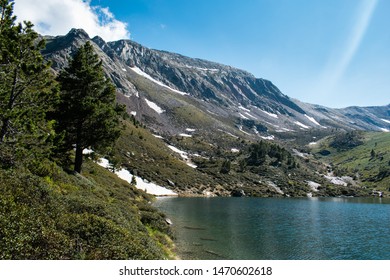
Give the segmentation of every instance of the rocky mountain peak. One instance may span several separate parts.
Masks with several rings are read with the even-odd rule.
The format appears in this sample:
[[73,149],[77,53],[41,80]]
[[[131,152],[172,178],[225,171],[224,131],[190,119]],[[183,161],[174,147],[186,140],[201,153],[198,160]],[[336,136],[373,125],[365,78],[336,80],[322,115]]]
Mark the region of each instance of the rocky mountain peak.
[[90,38],[87,32],[83,29],[72,28],[68,33],[66,36],[67,37],[69,37],[85,40],[91,39]]
[[279,90],[275,84],[266,79],[258,78],[246,71],[218,63],[196,58],[191,58],[180,54],[152,49],[130,40],[107,42],[96,35],[92,40],[83,29],[72,29],[66,36],[46,37],[47,45],[43,53],[47,59],[52,59],[54,69],[59,70],[66,66],[69,57],[86,41],[91,41],[102,60],[105,71],[118,88],[118,100],[127,105],[128,111],[157,131],[175,133],[186,128],[208,124],[204,129],[220,129],[236,135],[270,139],[277,133],[308,131],[312,129],[323,130],[335,128],[349,129],[390,130],[390,118],[386,108],[350,108],[339,110],[305,103],[290,98]]

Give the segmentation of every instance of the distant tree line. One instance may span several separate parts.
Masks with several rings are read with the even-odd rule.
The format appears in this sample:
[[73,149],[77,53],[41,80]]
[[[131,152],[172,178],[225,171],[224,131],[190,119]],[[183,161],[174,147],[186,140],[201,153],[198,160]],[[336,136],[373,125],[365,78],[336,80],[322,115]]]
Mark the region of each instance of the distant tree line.
[[[291,153],[284,148],[276,144],[265,141],[261,141],[256,143],[252,143],[249,147],[248,151],[245,153],[245,157],[240,159],[234,157],[226,158],[219,162],[220,166],[219,173],[224,174],[228,174],[232,169],[238,172],[244,172],[248,170],[255,173],[258,167],[273,166],[278,167],[283,166],[288,169],[299,168],[299,164]],[[211,167],[209,166],[216,162],[210,161],[207,165],[203,162],[197,162],[198,168],[202,168]],[[234,163],[235,159],[237,160],[235,165],[232,165],[232,160]]]
[[272,165],[277,166],[282,164],[282,163],[286,164],[289,168],[293,168],[297,167],[297,163],[291,153],[284,148],[276,144],[264,141],[260,141],[251,145],[249,151],[249,156],[240,164],[247,166],[259,166],[264,164],[268,161]]
[[333,140],[330,144],[331,147],[335,148],[340,151],[344,150],[348,150],[356,147],[363,144],[363,135],[361,131],[349,131],[351,132],[340,133],[335,136]]

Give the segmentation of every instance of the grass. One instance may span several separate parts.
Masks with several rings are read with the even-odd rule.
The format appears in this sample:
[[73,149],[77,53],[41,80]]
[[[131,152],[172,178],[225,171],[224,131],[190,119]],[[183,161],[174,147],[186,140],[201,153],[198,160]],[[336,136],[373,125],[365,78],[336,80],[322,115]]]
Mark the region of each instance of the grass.
[[[330,146],[330,144],[334,137],[328,137],[319,142],[312,150],[318,159],[322,160],[334,167],[338,175],[347,175],[356,178],[360,183],[363,186],[370,190],[384,191],[389,195],[390,177],[390,133],[383,132],[365,132],[363,135],[363,144],[347,150],[338,150]],[[329,155],[321,155],[321,151],[328,151]]]
[[143,178],[169,188],[172,188],[169,182],[173,182],[177,190],[185,191],[185,190],[195,186],[198,183],[210,181],[209,179],[201,175],[195,170],[187,165],[176,153],[169,149],[166,142],[154,136],[147,130],[141,126],[130,122],[126,122],[124,131],[116,144],[114,152],[114,156],[121,165],[125,167],[133,173]]

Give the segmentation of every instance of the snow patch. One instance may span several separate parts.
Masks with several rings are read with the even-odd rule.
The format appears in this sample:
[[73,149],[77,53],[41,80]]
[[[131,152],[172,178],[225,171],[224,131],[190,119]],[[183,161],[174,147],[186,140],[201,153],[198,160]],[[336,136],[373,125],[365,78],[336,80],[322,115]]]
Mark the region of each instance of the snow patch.
[[232,148],[231,151],[233,153],[239,153],[240,151],[240,150],[236,148]]
[[313,190],[311,191],[318,192],[318,188],[322,185],[321,184],[311,181],[307,181],[308,186]]
[[188,153],[177,148],[171,145],[168,145],[169,148],[173,151],[179,154],[182,159],[184,160],[187,165],[193,168],[197,168],[197,166],[193,164],[190,160],[188,156]]
[[[177,196],[177,193],[176,193],[171,190],[151,182],[148,182],[140,177],[132,175],[128,170],[122,168],[114,173],[120,178],[128,182],[130,184],[135,176],[136,184],[136,188],[144,191],[147,193],[158,196]],[[112,166],[107,159],[103,158],[102,158],[96,163],[105,168],[110,169],[112,168]]]
[[267,181],[266,184],[270,187],[271,187],[277,192],[280,194],[284,195],[284,193],[275,183],[271,181]]
[[198,167],[196,165],[190,162],[186,162],[186,164],[192,168],[196,169]]
[[131,183],[133,177],[135,177],[136,183],[136,187],[139,189],[143,190],[147,193],[158,196],[177,196],[177,193],[173,192],[173,191],[158,185],[152,182],[149,182],[137,176],[132,175],[129,171],[124,169],[120,169],[120,170],[115,172],[119,178],[120,178],[127,181],[127,182]]
[[126,72],[128,71],[124,68],[121,69],[125,72]]
[[271,135],[267,136],[260,136],[262,139],[267,140],[274,140],[275,138],[275,136],[274,135]]
[[168,89],[181,95],[188,95],[188,93],[180,91],[170,87],[159,81],[155,79],[146,73],[141,70],[137,66],[129,68],[138,74],[146,78],[159,85]]
[[169,148],[173,151],[179,154],[183,159],[188,160],[188,153],[177,148],[171,145],[168,145]]
[[196,130],[197,129],[187,128],[186,127],[186,131],[189,132],[195,132]]
[[249,118],[245,116],[241,113],[239,113],[240,117],[244,119],[249,120]]
[[381,119],[382,121],[390,124],[390,120],[385,119]]
[[93,153],[94,151],[91,149],[85,148],[82,153],[85,155],[88,155]]
[[270,117],[277,118],[278,118],[278,115],[273,113],[268,112],[263,110],[259,110],[262,112],[270,116]]
[[103,158],[100,158],[97,163],[99,165],[107,169],[112,168],[112,166],[107,159]]
[[379,128],[381,131],[386,132],[390,132],[390,130],[385,128]]
[[192,135],[186,134],[184,133],[180,133],[179,136],[186,137],[192,137]]
[[295,155],[296,155],[305,159],[308,158],[309,155],[307,153],[303,153],[295,149],[292,149],[292,150],[294,154]]
[[348,185],[346,181],[342,178],[340,177],[336,177],[332,175],[324,175],[324,179],[325,178],[331,183],[335,185],[339,185],[346,186]]
[[314,118],[307,115],[307,114],[303,115],[308,119],[315,124],[319,126],[321,126]]
[[243,126],[241,125],[238,127],[240,131],[247,135],[251,135],[243,130]]
[[247,112],[252,112],[250,110],[246,108],[241,105],[240,104],[239,109],[243,110]]
[[196,69],[201,71],[212,72],[219,72],[219,69],[211,68],[206,68],[198,67],[187,65],[185,65],[185,67],[193,69]]
[[305,129],[309,129],[310,127],[305,125],[298,121],[295,121],[294,123],[301,127]]
[[275,131],[278,132],[292,132],[295,131],[287,128],[282,128]]
[[244,112],[244,114],[252,118],[253,119],[257,120],[257,118],[249,113],[248,112]]
[[138,115],[137,114],[137,112],[135,111],[131,111],[130,114],[134,116]]
[[149,99],[144,98],[148,106],[159,114],[161,114],[165,112],[165,110],[164,110],[155,103],[151,101],[147,100]]

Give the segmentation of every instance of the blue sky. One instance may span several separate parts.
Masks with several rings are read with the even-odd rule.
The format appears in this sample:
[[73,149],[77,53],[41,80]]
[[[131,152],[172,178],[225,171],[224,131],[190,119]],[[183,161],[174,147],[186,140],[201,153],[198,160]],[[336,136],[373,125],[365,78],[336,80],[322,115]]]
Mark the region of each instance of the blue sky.
[[[390,25],[390,1],[383,0],[202,0],[93,0],[85,3],[98,17],[100,26],[109,21],[114,27],[102,35],[107,40],[126,37],[151,48],[175,52],[192,57],[207,59],[247,70],[257,77],[271,80],[284,93],[291,97],[307,102],[338,108],[355,105],[365,106],[390,104],[390,33],[387,29]],[[34,23],[38,26],[50,26],[52,22],[45,22],[40,14]],[[47,0],[42,3],[55,2],[60,0]],[[18,0],[22,2],[37,2],[32,0]],[[82,0],[65,0],[73,3]],[[28,16],[34,14],[30,7]]]

